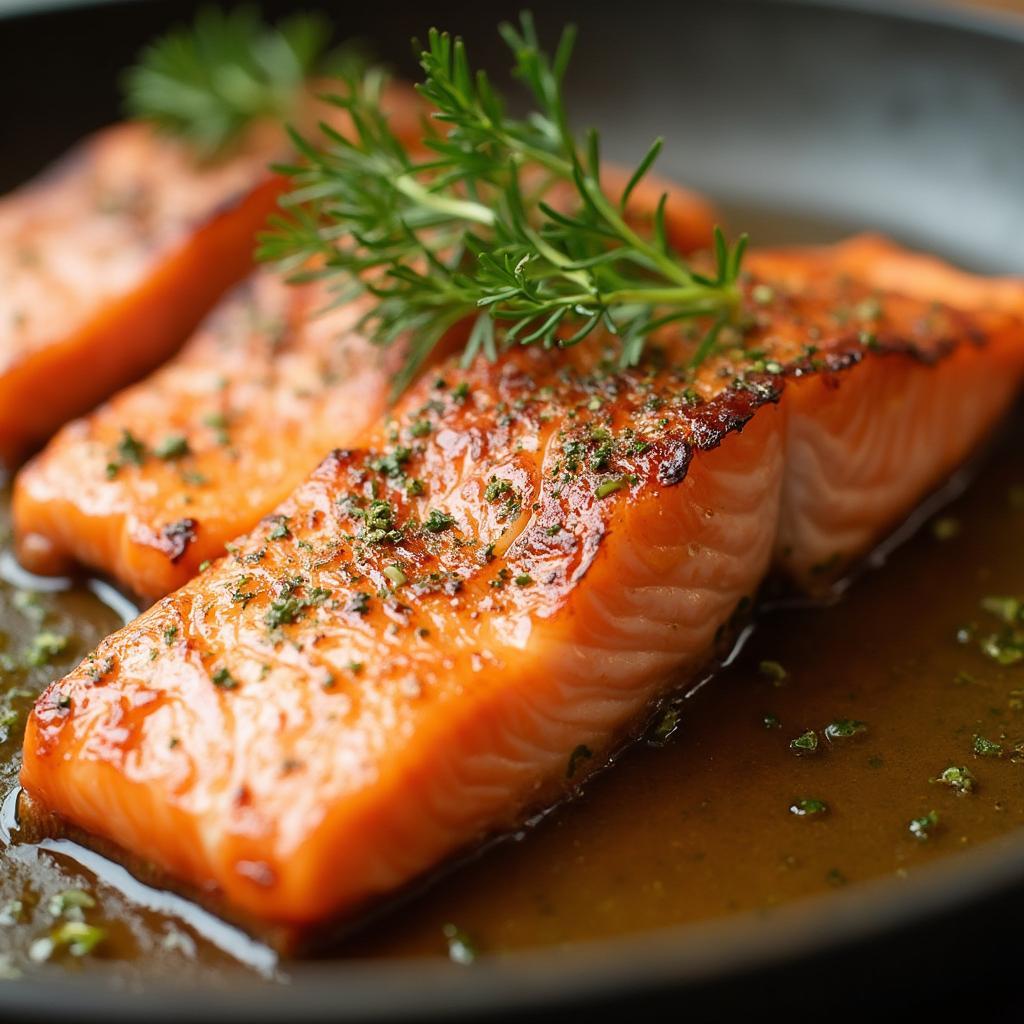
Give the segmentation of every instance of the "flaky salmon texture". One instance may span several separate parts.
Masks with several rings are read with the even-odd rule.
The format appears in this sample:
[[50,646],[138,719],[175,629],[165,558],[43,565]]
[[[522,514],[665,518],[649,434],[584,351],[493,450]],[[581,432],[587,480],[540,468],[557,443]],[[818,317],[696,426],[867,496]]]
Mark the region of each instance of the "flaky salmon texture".
[[964,459],[1009,406],[1024,368],[1024,329],[1018,285],[986,284],[874,238],[828,249],[751,253],[743,286],[748,331],[725,336],[697,370],[687,370],[701,333],[664,334],[636,370],[617,370],[611,350],[589,342],[559,356],[524,348],[464,371],[453,361],[419,382],[357,449],[334,451],[296,492],[211,568],[117,633],[40,698],[27,727],[22,778],[31,806],[158,866],[171,877],[222,901],[234,915],[295,934],[330,919],[350,917],[487,836],[507,830],[568,792],[646,721],[658,699],[705,667],[727,639],[729,622],[774,565],[807,586],[834,575],[858,558]]

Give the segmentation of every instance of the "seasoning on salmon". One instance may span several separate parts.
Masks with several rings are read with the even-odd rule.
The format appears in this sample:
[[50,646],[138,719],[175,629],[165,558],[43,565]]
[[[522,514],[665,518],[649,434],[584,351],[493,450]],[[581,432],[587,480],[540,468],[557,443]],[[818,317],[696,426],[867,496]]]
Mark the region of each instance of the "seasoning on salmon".
[[203,562],[223,555],[226,543],[248,529],[292,491],[332,447],[351,441],[384,413],[398,353],[374,348],[355,327],[363,308],[358,302],[318,315],[329,299],[318,285],[290,286],[275,275],[260,272],[238,287],[211,316],[181,354],[149,378],[120,393],[86,418],[68,424],[43,452],[18,474],[13,510],[20,561],[33,571],[58,572],[67,568],[68,556],[108,573],[138,595],[157,598],[189,580]]
[[751,255],[741,288],[744,331],[726,332],[698,367],[687,369],[703,334],[674,326],[654,334],[639,367],[619,369],[597,337],[557,359],[537,348],[518,348],[462,371],[454,361],[420,380],[358,450],[339,450],[223,559],[104,642],[80,667],[43,693],[28,723],[22,776],[28,824],[58,820],[152,863],[247,921],[278,928],[285,942],[337,915],[350,917],[490,834],[505,830],[569,792],[645,721],[656,701],[712,660],[774,561],[803,579],[834,572],[869,547],[968,454],[1011,403],[1024,367],[1024,320],[1010,312],[964,309],[878,288],[843,248]]
[[281,152],[281,130],[270,125],[228,161],[198,172],[187,149],[140,124],[122,124],[93,135],[55,169],[0,201],[0,401],[0,462],[14,463],[68,419],[82,413],[111,392],[155,367],[176,349],[223,291],[245,274],[251,264],[252,238],[274,206],[282,184],[265,169],[269,160]]
[[[69,424],[17,475],[12,513],[18,556],[25,568],[44,575],[65,572],[76,562],[101,571],[143,597],[157,598],[180,586],[291,492],[330,449],[355,443],[361,431],[383,414],[402,354],[373,346],[356,326],[367,304],[356,300],[322,315],[332,298],[321,284],[291,287],[261,271],[222,303],[177,357],[143,381],[122,392],[84,418]],[[667,195],[665,223],[671,245],[681,253],[709,245],[715,216],[711,205],[692,192],[652,179],[635,189],[627,212],[633,224],[647,227],[662,195]],[[609,194],[619,194],[627,177],[614,167],[605,175]]]
[[[61,425],[162,363],[181,345],[222,294],[250,270],[256,234],[275,207],[286,182],[268,166],[289,156],[290,146],[279,118],[271,117],[242,124],[224,153],[197,151],[194,140],[171,137],[142,122],[122,123],[93,134],[45,174],[0,200],[0,463],[16,464]],[[417,132],[422,106],[407,88],[390,84],[378,98],[399,137]],[[293,111],[298,124],[314,124],[323,117],[338,128],[348,125],[345,113],[303,93]],[[235,20],[252,20],[244,11]],[[281,44],[273,52],[281,59]]]

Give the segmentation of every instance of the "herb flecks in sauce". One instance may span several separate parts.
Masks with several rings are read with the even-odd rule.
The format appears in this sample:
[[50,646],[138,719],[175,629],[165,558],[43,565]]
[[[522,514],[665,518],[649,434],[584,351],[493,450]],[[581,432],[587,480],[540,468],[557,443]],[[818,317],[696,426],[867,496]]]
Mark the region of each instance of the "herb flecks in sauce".
[[982,735],[975,735],[973,741],[972,747],[974,754],[980,758],[984,758],[993,759],[1002,757],[1005,751],[1003,744],[990,740]]
[[794,753],[800,755],[812,754],[817,752],[819,745],[819,740],[817,732],[813,730],[808,730],[790,741],[789,746],[790,750]]
[[758,668],[760,674],[771,681],[774,685],[779,686],[783,684],[788,677],[787,671],[779,662],[769,659],[760,661]]
[[961,795],[973,792],[975,785],[975,779],[973,773],[967,767],[949,766],[940,773],[933,781],[949,787]]
[[476,960],[477,954],[475,943],[465,932],[452,923],[447,923],[442,927],[442,932],[447,944],[448,957],[454,963],[464,966],[469,966]]
[[913,819],[908,823],[908,830],[920,843],[931,839],[940,823],[940,817],[937,811],[932,810],[921,816]]
[[824,736],[831,741],[844,740],[865,734],[868,728],[866,723],[855,719],[840,719],[832,721],[824,729]]
[[799,817],[817,817],[826,814],[829,810],[828,804],[824,801],[816,798],[801,798],[796,800],[790,805],[789,810],[792,815]]

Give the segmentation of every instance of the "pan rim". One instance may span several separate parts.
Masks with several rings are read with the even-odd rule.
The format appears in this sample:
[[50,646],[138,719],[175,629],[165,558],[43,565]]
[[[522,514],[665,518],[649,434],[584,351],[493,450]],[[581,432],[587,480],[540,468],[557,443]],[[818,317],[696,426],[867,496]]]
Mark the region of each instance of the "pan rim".
[[[83,977],[53,976],[6,981],[0,987],[0,1010],[18,1013],[22,1019],[101,1010],[107,1020],[135,1020],[144,1012],[153,1022],[216,1013],[219,1019],[240,1019],[255,1024],[297,1011],[297,988],[302,987],[301,1017],[308,1020],[424,1018],[438,1015],[467,1016],[498,1008],[504,1012],[556,1007],[629,991],[712,980],[788,962],[814,951],[836,951],[878,932],[922,923],[1019,884],[1024,880],[1024,832],[939,860],[907,879],[886,878],[861,883],[844,891],[794,902],[772,913],[770,927],[755,913],[656,930],[625,937],[481,958],[468,970],[439,959],[332,962],[288,965],[288,985],[246,980],[239,987],[204,988],[183,992],[158,979],[138,992],[111,987],[99,971]],[[913,0],[755,0],[764,5],[843,12],[892,23],[931,26],[1024,46],[1024,18],[1003,12]],[[96,6],[140,5],[142,0],[18,0],[0,13],[0,23],[31,20]],[[750,6],[753,0],[729,0],[737,6]]]

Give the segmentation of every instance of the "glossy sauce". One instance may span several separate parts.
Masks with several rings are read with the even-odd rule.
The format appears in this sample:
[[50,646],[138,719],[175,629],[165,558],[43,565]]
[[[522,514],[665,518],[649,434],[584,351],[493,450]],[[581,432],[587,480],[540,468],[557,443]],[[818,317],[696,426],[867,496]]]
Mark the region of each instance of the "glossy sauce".
[[[1024,666],[1001,666],[979,651],[978,639],[1000,628],[978,605],[987,596],[1021,593],[1024,574],[1021,422],[1004,438],[966,494],[934,518],[882,568],[868,572],[832,607],[764,613],[735,663],[681,705],[677,729],[662,747],[640,743],[589,785],[583,798],[558,810],[523,841],[499,847],[449,878],[418,902],[347,944],[350,955],[437,952],[444,922],[455,922],[483,950],[504,950],[612,936],[773,906],[872,878],[907,875],[929,862],[1024,827]],[[934,780],[949,766],[969,768],[975,787],[965,794]],[[861,733],[828,741],[825,726],[851,719],[865,724]],[[821,800],[829,809],[821,815],[796,816],[788,808],[802,799]],[[812,729],[817,733],[817,752],[796,754],[789,743]],[[1003,747],[1001,757],[976,755],[975,735]],[[939,822],[918,839],[910,824],[934,811]],[[788,675],[780,683],[761,668],[766,660],[782,666]]]
[[[623,752],[614,768],[591,781],[580,799],[557,809],[516,840],[499,843],[355,934],[337,952],[344,956],[444,955],[464,941],[481,954],[600,938],[773,906],[871,878],[909,874],[928,862],[1024,827],[1024,663],[1003,665],[981,651],[981,640],[1003,628],[997,617],[979,606],[986,596],[1024,595],[1024,465],[1019,457],[1024,419],[1008,429],[965,494],[936,516],[880,568],[869,570],[831,607],[765,611],[732,665],[660,721],[650,740]],[[89,855],[102,880],[80,862],[74,846],[58,843],[42,849],[14,845],[0,851],[0,973],[46,970],[29,956],[33,943],[57,925],[49,900],[69,887],[87,890],[97,902],[76,914],[107,932],[92,954],[78,959],[59,949],[50,959],[78,970],[100,963],[132,980],[170,971],[211,977],[236,963],[272,976],[275,962],[270,952],[187,904],[133,883],[124,872]],[[15,784],[20,730],[31,694],[70,666],[119,621],[118,612],[81,585],[42,595],[24,584],[5,555],[6,582],[0,583],[0,660],[0,707],[13,709],[0,750],[0,784],[7,795]],[[948,767],[967,768],[974,780],[969,794],[934,780]],[[790,744],[813,730],[818,750],[804,753]],[[798,816],[801,801],[822,802],[828,810]],[[830,722],[855,735],[827,739]],[[34,649],[46,664],[24,668]],[[62,650],[58,641],[33,639],[42,634],[68,638]]]

